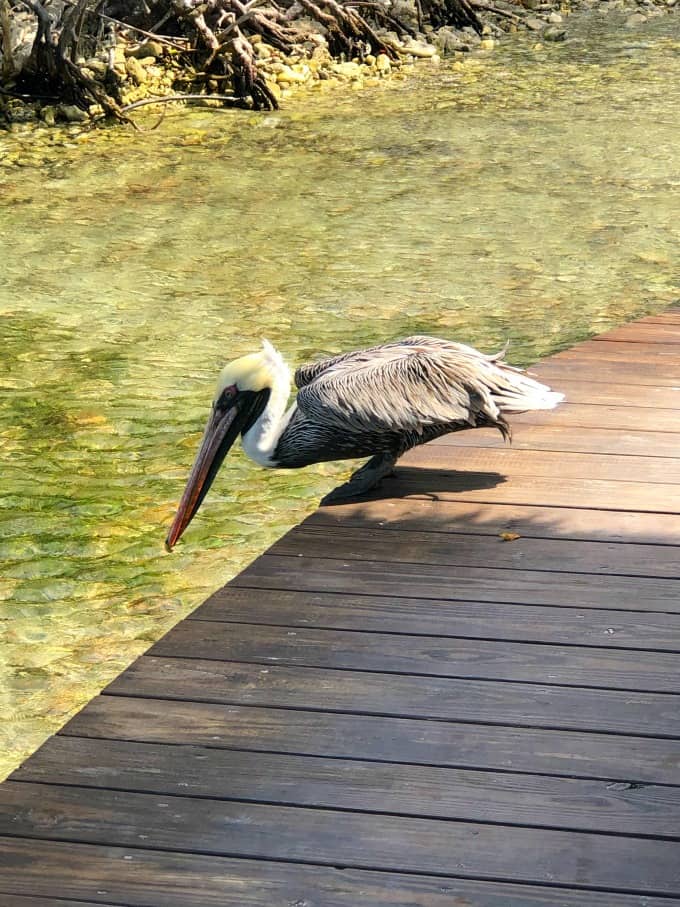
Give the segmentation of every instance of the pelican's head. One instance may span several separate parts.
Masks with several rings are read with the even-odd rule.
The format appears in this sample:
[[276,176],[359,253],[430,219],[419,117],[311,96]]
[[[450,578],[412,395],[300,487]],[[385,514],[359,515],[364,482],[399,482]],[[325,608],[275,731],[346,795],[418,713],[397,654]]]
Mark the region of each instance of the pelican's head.
[[209,419],[195,460],[174,520],[166,539],[166,547],[171,550],[198,510],[216,475],[220,466],[239,434],[245,434],[263,413],[283,361],[278,352],[265,340],[261,351],[238,358],[224,367],[219,377]]

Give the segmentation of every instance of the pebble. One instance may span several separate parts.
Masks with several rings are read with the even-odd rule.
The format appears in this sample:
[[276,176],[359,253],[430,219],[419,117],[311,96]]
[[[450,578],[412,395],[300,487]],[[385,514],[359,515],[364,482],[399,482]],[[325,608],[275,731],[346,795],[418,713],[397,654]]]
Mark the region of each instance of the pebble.
[[297,71],[289,66],[283,65],[282,69],[277,74],[277,83],[300,83],[305,82],[309,78],[310,72],[309,67],[304,67],[301,71]]
[[436,37],[436,41],[437,45],[443,53],[450,53],[460,49],[462,42],[460,37],[452,28],[444,27],[438,30]]
[[624,25],[628,28],[633,28],[638,26],[642,24],[647,21],[647,16],[641,13],[634,13],[633,15],[629,16]]
[[433,45],[422,42],[412,41],[405,45],[405,50],[414,57],[425,58],[429,58],[435,55],[436,49]]
[[142,65],[136,57],[129,57],[126,61],[126,71],[129,77],[138,85],[145,84],[148,80],[147,70]]
[[79,123],[87,121],[89,118],[87,113],[83,110],[75,105],[65,105],[63,104],[58,106],[57,111],[62,118],[72,123]]
[[87,66],[93,73],[96,77],[101,78],[105,77],[108,69],[107,65],[104,61],[93,58],[87,61]]
[[155,59],[163,56],[164,48],[162,44],[158,41],[150,40],[150,41],[134,46],[126,48],[126,53],[128,57],[141,58],[151,57]]
[[537,18],[530,17],[525,20],[525,24],[527,28],[533,31],[537,31],[541,30],[545,27],[546,23],[542,20]]
[[564,21],[562,15],[556,12],[551,12],[548,18],[548,22],[552,24],[560,24]]
[[343,62],[334,64],[331,68],[333,72],[347,79],[354,79],[359,78],[362,74],[361,68],[359,64],[352,62]]
[[566,29],[558,26],[550,26],[544,30],[542,37],[547,41],[558,42],[566,40]]
[[389,73],[391,69],[391,62],[388,56],[384,52],[377,55],[375,64],[377,71],[383,74]]
[[52,106],[46,106],[41,109],[40,114],[42,120],[49,126],[54,126],[56,122],[57,109]]

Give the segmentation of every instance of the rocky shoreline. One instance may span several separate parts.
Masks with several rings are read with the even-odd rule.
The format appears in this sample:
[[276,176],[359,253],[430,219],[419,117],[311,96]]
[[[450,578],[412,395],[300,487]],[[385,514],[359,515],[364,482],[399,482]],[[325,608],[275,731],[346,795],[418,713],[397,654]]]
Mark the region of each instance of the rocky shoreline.
[[[317,90],[339,83],[356,90],[377,84],[386,79],[402,79],[417,66],[438,66],[443,58],[463,60],[468,55],[490,51],[519,32],[531,33],[539,49],[544,42],[558,42],[568,39],[571,18],[583,13],[617,11],[625,28],[635,29],[650,19],[674,12],[680,0],[498,0],[472,3],[479,20],[477,25],[424,27],[414,0],[386,0],[395,22],[408,26],[409,34],[370,22],[375,44],[357,42],[358,52],[354,55],[332,53],[328,30],[309,18],[296,23],[300,32],[292,52],[285,52],[259,33],[247,36],[254,63],[274,107],[299,90]],[[242,106],[243,97],[233,96],[233,77],[216,75],[192,65],[181,39],[143,35],[134,26],[118,30],[114,44],[75,61],[86,79],[96,86],[114,85],[121,110],[126,113],[151,104],[195,104],[222,107],[227,101]],[[21,94],[21,83],[9,76],[0,54],[0,71],[6,74],[0,82],[0,126],[12,130],[21,124],[52,126],[68,124],[86,127],[106,119],[107,109],[96,101],[87,105]],[[13,24],[11,52],[6,20],[3,45],[15,58],[29,55],[35,39],[35,27],[27,13]]]

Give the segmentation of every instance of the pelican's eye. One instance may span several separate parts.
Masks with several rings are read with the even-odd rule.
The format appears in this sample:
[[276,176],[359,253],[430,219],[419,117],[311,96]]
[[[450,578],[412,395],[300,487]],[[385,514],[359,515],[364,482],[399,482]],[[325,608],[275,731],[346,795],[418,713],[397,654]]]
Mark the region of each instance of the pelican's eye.
[[233,384],[224,388],[215,402],[215,407],[221,409],[229,409],[238,395],[238,390],[237,385]]

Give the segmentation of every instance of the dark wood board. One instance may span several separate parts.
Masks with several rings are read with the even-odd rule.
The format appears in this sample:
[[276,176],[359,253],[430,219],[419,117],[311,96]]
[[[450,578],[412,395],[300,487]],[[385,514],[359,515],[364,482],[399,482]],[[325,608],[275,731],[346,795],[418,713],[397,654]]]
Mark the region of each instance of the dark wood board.
[[407,496],[426,496],[430,499],[490,503],[523,504],[539,503],[543,506],[586,508],[680,514],[680,486],[665,484],[648,484],[641,481],[618,481],[564,478],[557,481],[555,477],[529,476],[517,476],[507,477],[498,472],[461,472],[455,470],[455,457],[451,457],[451,464],[454,468],[442,469],[411,466],[398,466],[395,475],[384,479],[379,492],[382,496],[397,499]]
[[659,343],[680,343],[680,325],[672,323],[648,323],[637,323],[632,331],[629,325],[614,329],[595,338],[600,342],[622,341],[632,343],[654,344]]
[[[573,379],[575,375],[586,376],[583,380],[590,382],[597,392],[601,385],[607,386],[618,383],[628,386],[674,387],[680,383],[680,365],[672,359],[658,360],[651,359],[646,362],[636,361],[634,366],[618,354],[613,358],[600,355],[574,360],[560,354],[560,358],[553,357],[531,366],[528,373],[559,390],[559,381]],[[608,348],[600,347],[606,354]]]
[[656,324],[675,325],[680,326],[680,312],[676,310],[670,310],[662,313],[645,317],[634,323],[643,325],[648,324]]
[[[61,898],[55,898],[49,895],[45,897],[22,896],[14,894],[6,894],[0,891],[0,907],[120,907],[120,902],[114,905],[114,902],[101,900],[97,901],[68,900]],[[2,884],[3,870],[2,864],[0,861],[0,884]],[[0,840],[0,848],[4,845]]]
[[[448,450],[452,447],[493,448],[501,450],[543,450],[589,454],[613,455],[621,459],[632,457],[639,461],[643,458],[664,458],[671,466],[678,455],[680,447],[676,432],[654,432],[591,428],[585,431],[577,427],[572,428],[548,424],[542,425],[531,425],[514,422],[513,424],[512,440],[510,444],[504,441],[498,432],[490,429],[478,429],[445,435],[431,443],[430,447],[446,446]],[[450,468],[457,468],[457,455],[450,451]],[[640,464],[641,475],[645,475],[644,464]]]
[[[400,459],[400,465],[443,470],[454,468],[461,471],[497,473],[505,477],[532,476],[566,479],[579,479],[629,482],[632,478],[643,477],[646,484],[680,484],[680,437],[677,446],[678,457],[639,456],[561,451],[521,450],[506,445],[495,448],[460,447],[454,454],[451,448],[460,432],[447,436],[448,444],[440,443],[413,448]],[[648,495],[653,499],[655,490],[651,488]]]
[[299,708],[273,708],[100,695],[66,725],[61,734],[69,735],[237,749],[442,766],[524,772],[614,781],[680,785],[680,745],[677,741],[602,733],[560,731],[464,723],[451,721],[305,711],[306,702]]
[[536,883],[673,896],[680,895],[680,866],[677,842],[643,838],[362,813],[244,803],[9,781],[0,787],[0,834],[79,843],[109,844],[125,847],[140,847],[139,828],[144,828],[143,848],[185,851],[250,859],[284,860],[315,864],[405,872],[421,872],[456,877]]
[[555,643],[576,646],[614,647],[623,650],[638,649],[680,651],[680,615],[582,608],[578,609],[469,601],[447,601],[307,592],[269,591],[228,586],[217,592],[189,616],[188,620],[221,621],[296,627],[316,627],[388,633],[407,633],[424,635]]
[[111,694],[164,698],[170,690],[172,698],[207,702],[332,711],[400,717],[443,719],[464,722],[667,737],[676,740],[672,753],[680,747],[680,709],[675,695],[538,684],[480,681],[398,675],[297,666],[293,667],[208,660],[143,656],[106,689]]
[[532,411],[512,416],[510,420],[511,424],[552,424],[559,426],[602,429],[606,428],[624,431],[630,430],[641,431],[659,431],[680,433],[680,409],[639,406],[631,407],[624,405],[604,405],[573,403],[566,401],[553,410]]
[[[0,890],[40,892],[48,903],[24,904],[8,895],[4,907],[57,907],[51,900],[55,888],[77,899],[80,907],[91,907],[80,899],[94,896],[99,904],[111,902],[102,899],[108,897],[130,907],[612,907],[612,893],[539,886],[366,871],[275,862],[235,859],[213,856],[4,837],[0,842],[4,858],[0,866]],[[680,899],[616,894],[616,907],[680,907]]]
[[680,787],[636,785],[591,780],[558,778],[506,772],[484,772],[448,768],[239,751],[57,736],[51,739],[14,774],[14,780],[116,790],[310,807],[529,826],[632,835],[667,837],[680,840]]
[[489,535],[499,537],[500,533],[514,531],[523,537],[646,544],[680,545],[680,522],[676,514],[612,511],[571,507],[551,508],[535,504],[521,505],[427,500],[412,498],[397,500],[379,497],[318,508],[302,525],[371,527],[376,531],[387,528],[417,531]]
[[[585,648],[521,642],[483,640],[310,628],[201,621],[183,621],[149,650],[149,654],[162,657],[193,658],[291,666],[298,665],[333,669],[495,681],[499,680],[680,694],[680,656],[676,653],[651,652],[596,648]],[[680,715],[679,697],[675,704]]]
[[610,609],[680,613],[677,581],[672,579],[631,577],[599,574],[563,573],[557,582],[548,571],[515,570],[492,567],[439,566],[377,561],[352,561],[329,558],[304,558],[304,571],[300,569],[302,558],[265,554],[255,561],[233,581],[235,585],[251,588],[354,593],[448,600],[475,600],[572,607],[601,607]]
[[680,579],[680,557],[675,546],[641,545],[560,539],[515,538],[507,542],[499,535],[456,534],[455,538],[446,533],[371,529],[336,526],[332,532],[320,526],[307,525],[288,532],[268,550],[271,554],[297,557],[427,564],[433,565],[483,567],[493,563],[493,569],[515,569],[523,571],[549,571],[554,574],[609,574],[627,576],[653,576]]
[[[619,405],[635,407],[666,408],[680,408],[680,389],[669,386],[628,385],[623,383],[594,382],[590,380],[564,377],[555,382],[553,389],[565,394],[567,402],[595,405]],[[539,367],[530,370],[540,381],[544,372],[549,370],[547,366]]]
[[631,373],[634,371],[636,362],[658,362],[662,366],[664,360],[669,360],[679,367],[677,343],[673,342],[657,342],[647,341],[635,342],[631,339],[633,335],[629,335],[625,340],[616,341],[612,340],[601,340],[597,337],[583,342],[549,357],[544,361],[549,362],[568,359],[589,362],[591,370],[595,373],[598,368],[591,361],[605,359],[624,361],[628,363]]

